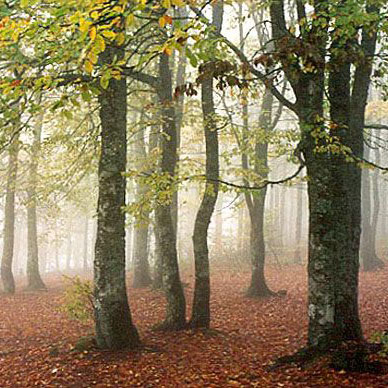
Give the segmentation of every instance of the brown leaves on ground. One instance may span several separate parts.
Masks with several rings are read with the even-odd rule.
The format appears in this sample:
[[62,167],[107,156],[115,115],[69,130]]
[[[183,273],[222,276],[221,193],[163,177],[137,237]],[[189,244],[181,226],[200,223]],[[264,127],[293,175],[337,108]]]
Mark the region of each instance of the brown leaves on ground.
[[[58,278],[47,279],[49,292],[29,293],[20,291],[14,296],[0,296],[0,387],[140,387],[361,387],[387,387],[388,376],[351,373],[324,368],[322,363],[316,363],[304,370],[289,365],[269,373],[267,366],[277,357],[292,353],[305,345],[307,324],[306,297],[306,271],[299,267],[288,267],[281,270],[268,269],[269,284],[272,290],[287,289],[287,296],[281,298],[249,299],[244,296],[249,280],[249,273],[239,274],[230,272],[214,273],[212,279],[212,329],[208,331],[185,331],[177,333],[152,332],[151,327],[162,320],[164,313],[164,298],[162,293],[148,289],[142,290],[129,289],[131,309],[145,348],[136,352],[101,352],[95,351],[71,352],[79,337],[87,335],[91,329],[68,319],[59,309],[62,299],[63,291]],[[388,329],[388,269],[374,273],[361,274],[360,285],[360,310],[365,334],[368,338],[373,332]],[[193,277],[188,276],[183,279],[191,285],[184,289],[189,302],[192,298]]]

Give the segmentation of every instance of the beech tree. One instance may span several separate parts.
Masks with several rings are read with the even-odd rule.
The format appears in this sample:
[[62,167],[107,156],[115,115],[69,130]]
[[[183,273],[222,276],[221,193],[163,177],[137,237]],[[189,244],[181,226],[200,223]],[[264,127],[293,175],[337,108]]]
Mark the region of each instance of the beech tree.
[[[346,340],[361,341],[362,333],[358,310],[358,288],[361,188],[361,171],[357,163],[362,158],[364,118],[379,23],[379,8],[377,2],[336,2],[314,1],[312,14],[307,12],[303,1],[297,1],[298,31],[294,35],[287,25],[283,0],[273,0],[270,6],[270,11],[275,48],[272,58],[280,63],[296,97],[296,102],[289,105],[299,118],[302,138],[297,150],[307,169],[310,217],[309,222],[309,244],[308,267],[309,291],[308,301],[309,321],[308,346],[320,349],[327,349]],[[328,78],[328,99],[325,98],[325,82]],[[329,104],[329,119],[325,111],[325,103]],[[349,15],[359,15],[355,19]],[[343,25],[345,19],[350,22]]]

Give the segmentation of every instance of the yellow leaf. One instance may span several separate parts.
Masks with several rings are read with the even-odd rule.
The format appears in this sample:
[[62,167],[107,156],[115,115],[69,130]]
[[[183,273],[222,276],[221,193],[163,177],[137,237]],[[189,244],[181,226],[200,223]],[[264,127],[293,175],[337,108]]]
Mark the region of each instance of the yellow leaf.
[[134,13],[133,15],[132,13],[128,15],[126,19],[126,22],[127,26],[131,26],[134,22]]
[[96,11],[92,11],[90,15],[92,19],[97,20],[99,17],[99,13]]
[[162,2],[162,6],[167,9],[169,9],[171,6],[171,0],[163,0]]
[[123,45],[125,41],[125,34],[121,32],[116,35],[116,39],[115,40],[119,46]]
[[95,26],[94,26],[90,29],[89,34],[90,38],[93,42],[94,41],[96,37],[97,31]]
[[92,64],[96,64],[98,60],[98,58],[96,54],[92,51],[90,51],[88,55],[88,59]]
[[92,73],[93,69],[93,64],[88,60],[86,60],[84,64],[84,70],[88,73]]
[[172,4],[176,6],[181,7],[185,6],[185,2],[182,0],[171,0]]
[[104,30],[103,32],[102,30],[102,35],[106,38],[111,39],[115,38],[116,34],[116,33],[111,30]]
[[87,32],[91,23],[90,21],[86,21],[84,18],[81,18],[79,24],[80,22],[79,30],[83,33]]
[[95,38],[94,50],[92,50],[96,53],[99,53],[104,51],[106,46],[105,41],[100,35],[97,35],[96,40]]
[[159,25],[162,29],[166,24],[166,21],[164,17],[160,17],[159,20]]

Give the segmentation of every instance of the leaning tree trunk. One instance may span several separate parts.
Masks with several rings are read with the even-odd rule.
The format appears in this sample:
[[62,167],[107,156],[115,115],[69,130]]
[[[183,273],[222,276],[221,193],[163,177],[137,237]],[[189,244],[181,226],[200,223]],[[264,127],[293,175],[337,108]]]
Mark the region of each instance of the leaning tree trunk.
[[[127,298],[125,274],[125,215],[122,209],[125,205],[125,199],[126,181],[122,174],[126,168],[127,145],[126,133],[127,95],[126,81],[123,77],[121,80],[111,79],[107,90],[102,90],[98,98],[100,109],[99,113],[101,122],[101,152],[98,172],[99,188],[97,218],[97,236],[95,248],[94,271],[95,327],[97,345],[101,348],[110,349],[133,348],[139,345],[139,338],[137,330],[133,324]],[[108,46],[100,56],[102,64],[109,64],[117,57],[122,58],[123,50],[116,47]]]
[[219,155],[218,134],[214,117],[215,111],[213,97],[213,75],[211,71],[202,82],[202,107],[206,147],[206,176],[207,180],[205,190],[195,221],[193,241],[195,264],[195,285],[192,312],[190,323],[190,327],[203,327],[208,328],[210,324],[210,279],[208,249],[208,229],[217,199],[219,185],[218,181],[219,177]]
[[[176,243],[176,237],[171,208],[171,201],[164,199],[158,205],[155,210],[155,216],[158,232],[160,253],[162,262],[163,274],[163,288],[165,292],[167,300],[167,304],[165,321],[159,325],[159,329],[172,330],[179,330],[184,328],[186,324],[186,304],[179,273]],[[174,187],[173,181],[175,172],[176,161],[177,143],[175,121],[175,111],[173,106],[171,72],[169,68],[169,57],[164,53],[160,54],[159,69],[159,83],[157,90],[159,101],[161,105],[161,118],[163,129],[163,133],[161,136],[161,158],[160,167],[161,175],[164,180],[163,184],[166,195],[172,198]]]
[[7,181],[4,213],[3,252],[1,264],[1,277],[3,284],[4,292],[8,294],[13,294],[15,291],[15,283],[12,271],[12,265],[14,250],[14,240],[15,218],[15,191],[18,163],[19,141],[19,136],[16,136],[11,145],[9,151],[9,157],[7,177]]
[[[192,312],[190,323],[190,327],[201,327],[208,328],[210,324],[210,279],[208,249],[208,230],[211,219],[217,200],[219,185],[219,153],[218,132],[216,124],[215,111],[213,93],[213,62],[203,65],[204,72],[201,87],[201,99],[203,116],[206,151],[206,185],[204,195],[199,208],[195,221],[193,237],[193,242],[195,265],[195,285]],[[221,32],[224,10],[223,5],[223,1],[220,1],[213,5],[213,18],[212,23],[218,32]]]
[[31,154],[29,185],[27,192],[27,239],[28,245],[27,268],[27,289],[32,290],[44,290],[46,287],[41,277],[39,269],[39,257],[38,244],[37,223],[36,202],[37,204],[36,195],[37,177],[38,161],[40,148],[42,125],[43,115],[40,114],[34,130],[34,137]]

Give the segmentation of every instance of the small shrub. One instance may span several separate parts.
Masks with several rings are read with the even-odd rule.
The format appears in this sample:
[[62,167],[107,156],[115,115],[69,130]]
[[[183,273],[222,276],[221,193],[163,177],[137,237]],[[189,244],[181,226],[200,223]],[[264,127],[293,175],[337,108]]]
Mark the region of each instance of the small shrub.
[[63,276],[67,285],[64,296],[64,301],[60,311],[63,311],[72,319],[85,323],[92,323],[94,311],[94,304],[92,282],[87,280],[85,281],[81,279],[78,276],[74,277]]
[[382,349],[379,353],[383,356],[388,356],[388,331],[384,331],[382,332],[376,332],[372,335],[371,340],[374,342],[382,345]]

